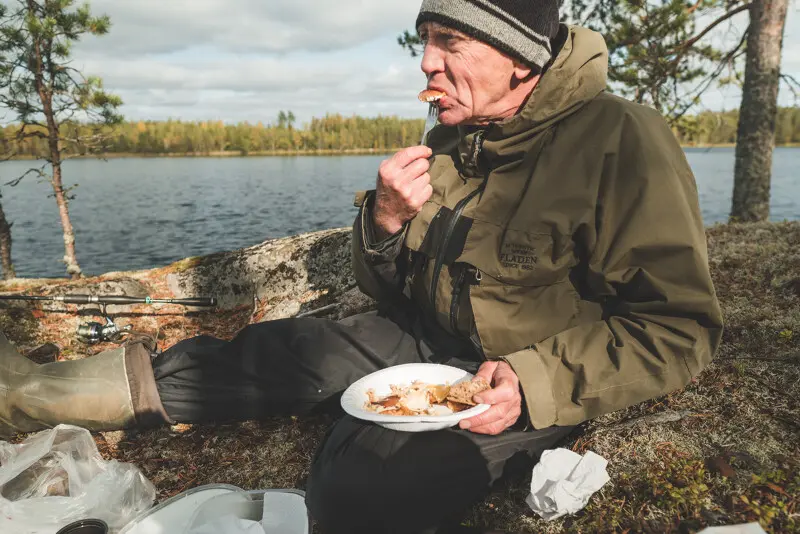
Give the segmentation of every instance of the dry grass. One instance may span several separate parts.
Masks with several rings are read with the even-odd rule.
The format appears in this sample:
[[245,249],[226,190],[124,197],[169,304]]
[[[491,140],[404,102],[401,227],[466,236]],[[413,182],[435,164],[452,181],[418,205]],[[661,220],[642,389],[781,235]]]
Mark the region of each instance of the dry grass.
[[[800,532],[800,444],[800,223],[713,226],[708,232],[711,267],[727,324],[723,344],[715,362],[684,390],[587,423],[566,446],[578,451],[592,450],[609,459],[610,481],[579,515],[550,523],[541,522],[525,505],[527,480],[518,481],[496,492],[470,510],[464,523],[512,532],[695,532],[706,526],[757,521],[770,533]],[[274,487],[302,487],[312,455],[330,421],[325,419],[284,419],[219,426],[185,425],[138,433],[113,432],[96,437],[105,456],[137,464],[157,487],[160,500],[203,483],[224,482],[248,489]],[[140,330],[157,331],[163,348],[185,337],[203,332],[227,339],[252,318],[249,308],[222,313],[181,316],[182,310],[164,307],[154,316],[135,308],[122,316]],[[46,341],[60,342],[68,359],[87,352],[71,340],[78,319],[67,314],[44,314],[33,309],[0,315],[0,329],[26,350]],[[169,293],[157,280],[164,274],[155,270],[152,281],[153,295]],[[665,423],[647,416],[677,414]],[[38,289],[51,291],[54,284],[42,282]],[[95,346],[89,352],[97,352],[107,347]]]

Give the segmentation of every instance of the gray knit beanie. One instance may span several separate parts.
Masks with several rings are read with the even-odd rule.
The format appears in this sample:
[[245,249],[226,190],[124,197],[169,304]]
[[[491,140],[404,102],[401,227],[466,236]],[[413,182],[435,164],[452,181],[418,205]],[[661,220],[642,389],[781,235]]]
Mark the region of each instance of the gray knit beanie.
[[562,0],[423,0],[416,23],[417,29],[423,22],[435,22],[460,31],[492,46],[532,66],[542,69],[549,61],[552,53],[550,41],[557,36],[559,25],[559,6]]

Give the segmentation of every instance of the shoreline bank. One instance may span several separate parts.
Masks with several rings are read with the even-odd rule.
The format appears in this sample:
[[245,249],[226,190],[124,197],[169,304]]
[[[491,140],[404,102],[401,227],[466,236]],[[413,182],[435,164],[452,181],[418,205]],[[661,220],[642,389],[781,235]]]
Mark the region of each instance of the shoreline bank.
[[[265,157],[312,156],[388,155],[401,149],[358,149],[336,150],[295,150],[253,151],[249,152],[233,151],[189,152],[165,153],[109,153],[94,155],[81,155],[71,156],[66,159],[94,159],[157,158],[232,158]],[[735,148],[735,144],[715,144],[711,145],[681,145],[681,149],[695,149],[706,150],[722,148]],[[5,161],[24,161],[42,159],[31,156],[16,156]],[[777,145],[776,148],[800,148],[800,142],[791,144]]]

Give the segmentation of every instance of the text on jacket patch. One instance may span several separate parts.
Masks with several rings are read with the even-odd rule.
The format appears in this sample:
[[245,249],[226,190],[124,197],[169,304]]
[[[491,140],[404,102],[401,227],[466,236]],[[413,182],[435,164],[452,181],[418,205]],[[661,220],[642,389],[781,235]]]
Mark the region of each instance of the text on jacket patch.
[[526,245],[508,244],[504,244],[499,257],[501,265],[506,268],[515,268],[529,271],[534,270],[535,266],[538,261],[534,248]]

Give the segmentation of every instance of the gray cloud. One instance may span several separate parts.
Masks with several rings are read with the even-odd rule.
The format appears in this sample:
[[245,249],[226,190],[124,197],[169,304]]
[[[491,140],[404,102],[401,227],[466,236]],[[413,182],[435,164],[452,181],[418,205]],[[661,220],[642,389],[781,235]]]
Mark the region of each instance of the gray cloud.
[[79,50],[88,54],[105,54],[111,52],[118,55],[162,54],[206,46],[230,53],[289,53],[301,51],[328,51],[352,47],[391,32],[398,32],[413,24],[419,4],[405,0],[384,0],[369,2],[361,0],[204,0],[94,0],[91,4],[93,12],[109,14],[113,25],[111,33],[102,38],[102,44],[93,39],[79,46]]
[[172,117],[199,119],[210,118],[235,121],[244,120],[269,122],[280,109],[292,109],[301,122],[328,113],[359,114],[371,116],[379,114],[395,114],[412,117],[424,117],[424,110],[414,97],[425,82],[416,61],[401,55],[396,63],[388,65],[363,58],[355,58],[352,62],[330,61],[328,56],[315,57],[304,62],[301,67],[289,59],[261,58],[236,58],[202,63],[154,58],[143,58],[122,62],[107,62],[97,59],[85,60],[83,70],[103,76],[105,86],[122,97],[125,103],[123,111],[128,117],[161,119]]
[[125,103],[123,111],[128,118],[218,118],[224,120],[271,120],[280,109],[292,109],[301,121],[329,113],[424,115],[414,97],[425,82],[416,61],[398,47],[394,38],[413,23],[419,4],[405,0],[342,0],[334,3],[329,0],[92,0],[92,12],[109,14],[113,22],[109,35],[84,40],[75,48],[75,66],[86,73],[101,76],[107,88],[121,96]]
[[[113,21],[110,34],[101,38],[88,38],[75,48],[75,65],[86,73],[102,76],[107,88],[124,98],[123,113],[130,119],[180,118],[272,122],[280,109],[291,109],[301,122],[329,113],[423,117],[426,110],[414,98],[425,83],[417,59],[411,59],[395,42],[396,34],[412,26],[420,2],[407,0],[143,0],[90,0],[93,13],[107,13]],[[784,56],[784,72],[800,77],[800,20],[797,7],[792,7],[787,25]],[[738,107],[739,92],[734,88],[709,92],[701,107],[713,109]],[[790,91],[781,90],[781,104],[792,104]],[[735,21],[737,34],[745,19]]]

